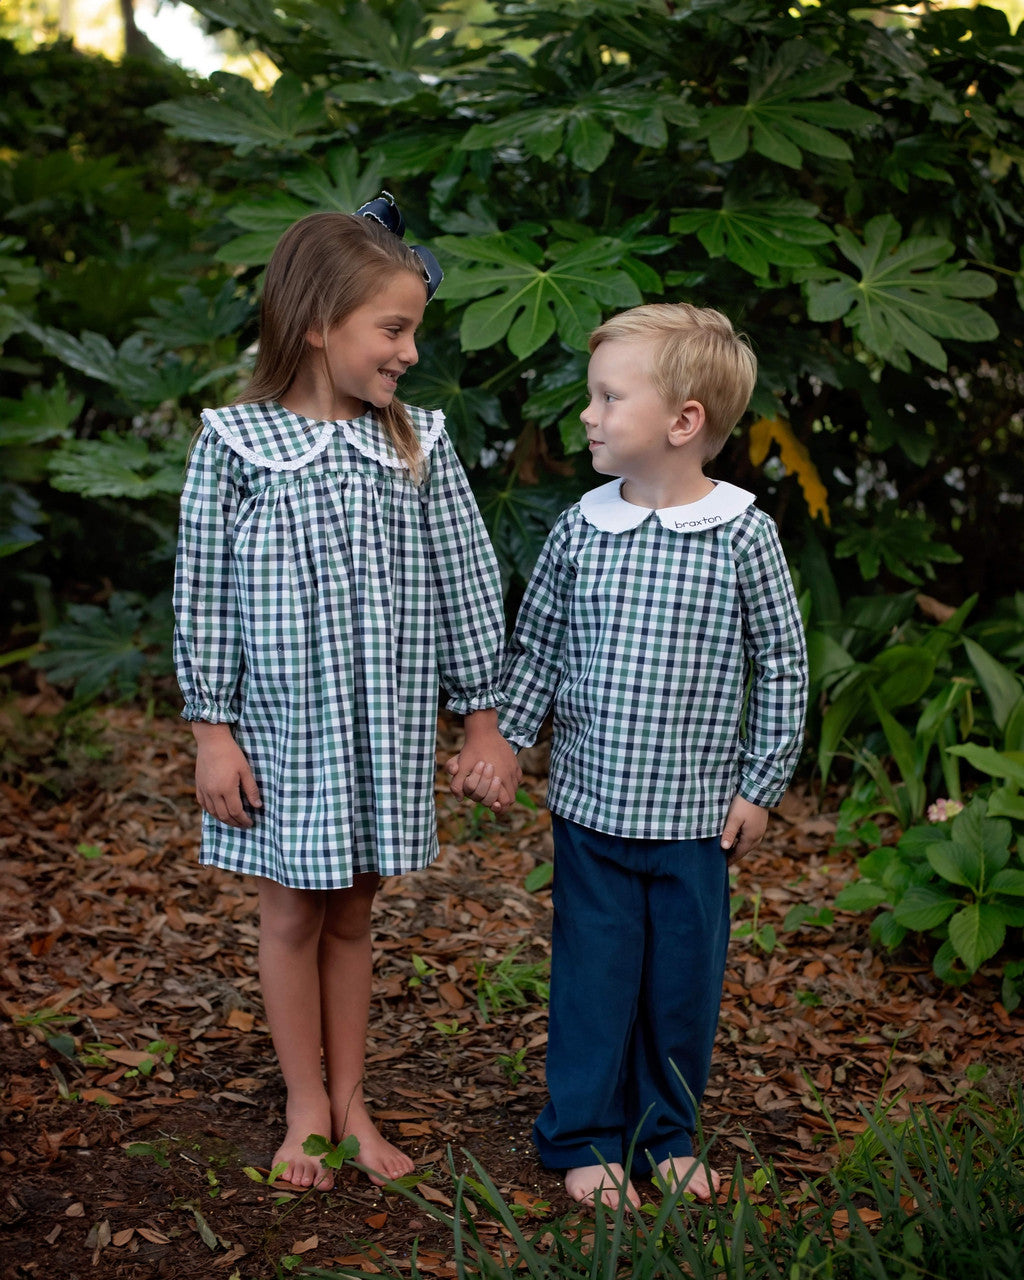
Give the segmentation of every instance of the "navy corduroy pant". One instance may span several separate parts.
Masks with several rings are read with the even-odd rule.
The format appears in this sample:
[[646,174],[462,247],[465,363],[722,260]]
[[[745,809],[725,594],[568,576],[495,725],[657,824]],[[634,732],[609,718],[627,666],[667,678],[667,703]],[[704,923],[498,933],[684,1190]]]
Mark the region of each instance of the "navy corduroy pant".
[[718,1020],[730,928],[728,864],[718,838],[676,841],[635,840],[595,832],[552,814],[554,845],[552,965],[547,1071],[550,1100],[534,1125],[534,1138],[542,1163],[556,1170],[604,1162],[624,1164],[635,1136],[634,1167],[639,1173],[669,1157],[692,1155],[697,1106],[706,1086]]

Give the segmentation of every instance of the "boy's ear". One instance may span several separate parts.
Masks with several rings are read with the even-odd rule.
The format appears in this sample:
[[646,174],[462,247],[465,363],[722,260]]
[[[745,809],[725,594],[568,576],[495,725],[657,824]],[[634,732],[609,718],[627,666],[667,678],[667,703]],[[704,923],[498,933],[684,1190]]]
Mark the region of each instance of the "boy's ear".
[[691,443],[699,434],[705,423],[705,411],[703,405],[696,401],[690,399],[682,405],[676,418],[669,428],[669,442],[676,447]]

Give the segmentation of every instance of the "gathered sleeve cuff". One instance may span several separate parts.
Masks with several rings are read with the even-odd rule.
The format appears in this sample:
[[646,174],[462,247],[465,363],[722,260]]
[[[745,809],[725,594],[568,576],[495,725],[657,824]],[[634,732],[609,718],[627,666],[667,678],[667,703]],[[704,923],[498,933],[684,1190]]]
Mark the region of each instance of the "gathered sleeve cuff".
[[230,540],[241,492],[233,454],[209,425],[201,433],[192,451],[181,501],[174,587],[174,664],[184,703],[182,715],[185,719],[218,723],[238,720],[243,655],[233,573]]
[[737,559],[737,566],[744,611],[744,643],[752,674],[740,760],[740,795],[749,802],[767,808],[779,803],[786,791],[802,750],[808,686],[808,670],[804,630],[788,568],[774,522],[764,515]]
[[428,531],[428,544],[437,605],[436,642],[439,674],[449,710],[462,715],[499,706],[499,685],[505,633],[505,620],[499,568],[491,543],[467,478],[446,431],[441,431],[430,454],[430,473],[422,492]]
[[534,744],[553,702],[560,675],[567,625],[568,603],[573,577],[565,554],[570,528],[564,514],[556,523],[544,546],[531,575],[508,648],[502,680],[503,702],[499,710],[499,728],[508,741],[518,750]]

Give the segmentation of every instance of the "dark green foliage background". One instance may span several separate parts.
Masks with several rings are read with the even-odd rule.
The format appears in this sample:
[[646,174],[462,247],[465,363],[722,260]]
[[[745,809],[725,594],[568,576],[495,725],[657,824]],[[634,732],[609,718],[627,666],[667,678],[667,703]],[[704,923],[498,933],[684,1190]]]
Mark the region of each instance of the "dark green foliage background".
[[[107,62],[61,45],[24,54],[0,41],[0,622],[12,684],[30,661],[81,699],[174,692],[167,680],[174,526],[186,452],[201,407],[230,400],[250,363],[261,271],[280,232],[310,210],[354,208],[386,186],[404,207],[411,239],[432,245],[447,276],[426,317],[419,364],[402,389],[406,400],[443,409],[480,499],[509,587],[510,610],[555,514],[594,482],[579,427],[588,331],[608,314],[643,301],[684,299],[721,308],[751,337],[761,365],[752,418],[772,420],[785,458],[752,459],[747,430],[737,432],[712,472],[752,489],[783,530],[807,625],[813,675],[808,757],[820,779],[850,782],[840,836],[883,853],[894,834],[917,830],[934,798],[977,799],[990,821],[1012,823],[1000,890],[943,882],[943,910],[992,909],[969,939],[964,918],[930,931],[946,947],[943,976],[958,981],[998,945],[1021,938],[1019,831],[1024,820],[1024,596],[1020,579],[1024,444],[1024,40],[998,11],[979,6],[900,16],[884,5],[833,0],[807,8],[771,0],[504,0],[468,6],[373,0],[214,0],[192,4],[211,28],[231,27],[282,71],[270,92],[223,72],[204,82],[160,61]],[[870,864],[890,903],[938,877],[918,839],[896,864]]]

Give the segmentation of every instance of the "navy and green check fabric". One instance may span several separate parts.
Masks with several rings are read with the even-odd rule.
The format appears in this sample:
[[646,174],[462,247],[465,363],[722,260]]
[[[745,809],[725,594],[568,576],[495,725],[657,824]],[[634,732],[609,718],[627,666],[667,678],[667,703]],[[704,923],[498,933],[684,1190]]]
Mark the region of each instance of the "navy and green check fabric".
[[[585,499],[559,516],[533,572],[507,652],[502,687],[501,730],[517,748],[533,743],[549,710],[554,710],[548,805],[553,812],[581,826],[612,835],[654,840],[698,839],[720,834],[735,794],[763,807],[777,803],[785,792],[801,748],[807,681],[804,631],[774,521],[751,505],[728,517],[673,523],[634,507],[633,528],[597,527],[602,507]],[[620,503],[615,482],[593,492]],[[752,497],[726,485],[746,503]]]
[[434,781],[439,684],[457,713],[494,706],[505,629],[498,568],[482,520],[439,413],[409,408],[427,458],[428,474],[416,485],[370,414],[350,422],[312,422],[271,402],[205,411],[182,496],[175,588],[175,657],[186,719],[229,723],[252,764],[263,802],[250,829],[233,829],[204,813],[201,862],[307,889],[346,888],[356,873],[400,874],[427,865],[437,853]]

